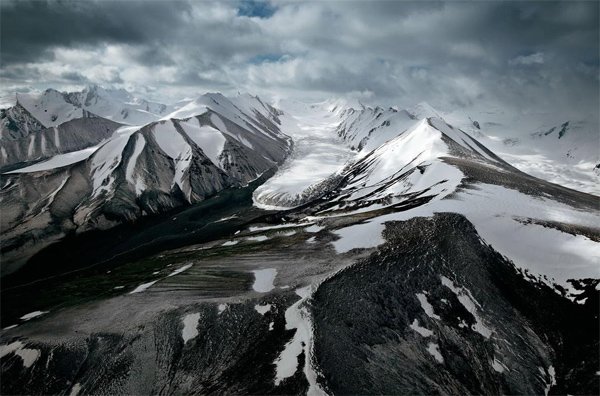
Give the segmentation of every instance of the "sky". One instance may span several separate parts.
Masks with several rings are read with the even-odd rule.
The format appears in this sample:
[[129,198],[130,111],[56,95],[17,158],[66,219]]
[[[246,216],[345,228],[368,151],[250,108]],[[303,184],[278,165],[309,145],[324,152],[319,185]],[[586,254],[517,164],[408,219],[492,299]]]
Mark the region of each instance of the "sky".
[[498,108],[514,112],[555,113],[598,117],[599,95],[599,2],[501,1],[450,2],[368,1],[325,1],[321,2],[261,1],[21,1],[1,0],[1,48],[0,95],[49,88],[75,90],[93,82],[107,87],[124,88],[145,97],[168,103],[209,92],[235,93],[247,92],[271,99],[286,98],[314,101],[337,97],[353,98],[367,104],[408,106],[424,101],[441,110]]

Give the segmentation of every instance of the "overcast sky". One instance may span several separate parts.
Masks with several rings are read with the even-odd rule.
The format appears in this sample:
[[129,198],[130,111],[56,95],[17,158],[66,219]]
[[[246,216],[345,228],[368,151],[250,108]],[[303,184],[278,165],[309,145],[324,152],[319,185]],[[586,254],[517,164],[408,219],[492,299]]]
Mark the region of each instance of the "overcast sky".
[[425,101],[440,109],[500,107],[517,111],[556,112],[597,115],[599,88],[599,5],[598,1],[578,2],[450,2],[348,1],[304,2],[257,1],[205,2],[65,1],[35,2],[1,0],[1,93],[45,88],[72,89],[91,83],[125,88],[164,102],[215,90],[228,94],[244,91],[272,98],[277,96],[313,100],[344,96],[359,98],[362,102],[405,106]]

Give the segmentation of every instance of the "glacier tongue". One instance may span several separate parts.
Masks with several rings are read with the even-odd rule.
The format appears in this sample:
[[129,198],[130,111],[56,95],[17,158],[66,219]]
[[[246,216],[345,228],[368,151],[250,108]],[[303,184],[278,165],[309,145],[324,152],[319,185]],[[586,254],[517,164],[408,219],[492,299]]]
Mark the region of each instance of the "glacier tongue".
[[333,175],[341,171],[346,163],[355,156],[355,152],[350,149],[336,136],[335,132],[340,120],[325,106],[312,106],[291,102],[283,102],[292,109],[293,113],[286,113],[284,107],[284,115],[280,116],[282,124],[281,130],[294,139],[294,150],[275,175],[257,189],[253,195],[253,199],[255,206],[268,209],[279,208],[287,208],[297,206],[318,195],[320,190],[312,191],[313,188]]

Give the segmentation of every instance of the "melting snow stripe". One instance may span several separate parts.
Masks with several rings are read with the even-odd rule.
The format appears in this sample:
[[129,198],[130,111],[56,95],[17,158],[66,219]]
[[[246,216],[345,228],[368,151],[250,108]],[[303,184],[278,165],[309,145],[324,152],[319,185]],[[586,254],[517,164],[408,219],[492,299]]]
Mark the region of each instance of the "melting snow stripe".
[[149,288],[157,282],[159,281],[157,280],[155,280],[150,282],[142,284],[137,287],[132,291],[129,294],[139,293],[144,291]]
[[505,365],[496,358],[494,358],[494,359],[491,365],[492,365],[492,368],[497,372],[501,373],[508,369]]
[[20,317],[20,319],[26,321],[34,318],[45,314],[49,312],[50,311],[35,311],[24,315]]
[[187,264],[174,271],[168,275],[166,276],[169,277],[174,276],[179,274],[183,272],[192,267],[193,264]]
[[263,235],[258,235],[260,236],[248,237],[247,240],[249,241],[253,241],[260,242],[265,241],[269,239],[268,237]]
[[69,395],[70,396],[77,396],[79,393],[81,389],[81,385],[79,383],[75,383],[77,384],[74,384]]

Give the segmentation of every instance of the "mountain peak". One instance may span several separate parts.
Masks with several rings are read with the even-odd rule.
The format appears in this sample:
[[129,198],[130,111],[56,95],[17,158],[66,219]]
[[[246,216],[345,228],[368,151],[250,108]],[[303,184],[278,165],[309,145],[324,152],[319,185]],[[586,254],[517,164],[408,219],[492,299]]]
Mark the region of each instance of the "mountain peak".
[[407,110],[416,117],[420,119],[425,118],[429,118],[433,117],[438,118],[443,118],[441,114],[432,106],[424,101],[419,103],[410,109]]

